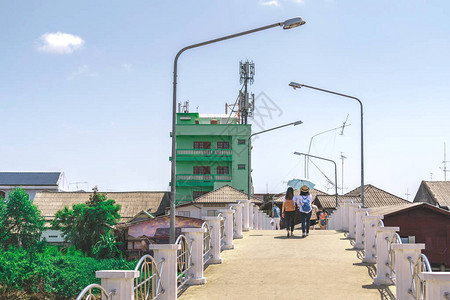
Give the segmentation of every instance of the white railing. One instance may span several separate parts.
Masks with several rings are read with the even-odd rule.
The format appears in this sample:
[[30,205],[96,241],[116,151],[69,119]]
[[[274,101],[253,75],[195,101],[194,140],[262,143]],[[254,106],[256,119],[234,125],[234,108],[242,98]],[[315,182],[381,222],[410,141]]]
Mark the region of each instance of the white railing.
[[134,296],[136,300],[142,300],[157,299],[160,294],[164,291],[162,286],[161,277],[163,270],[165,261],[163,260],[159,263],[159,267],[153,257],[149,255],[144,255],[139,261],[136,266],[134,270],[139,272],[139,277],[135,278],[134,283]]
[[402,242],[400,236],[396,233],[395,233],[390,240],[386,238],[387,245],[388,257],[387,266],[388,266],[392,273],[390,274],[392,274],[391,278],[394,283],[396,282],[395,269],[395,252],[392,246],[394,244],[402,244]]
[[[103,300],[111,300],[113,295],[115,294],[115,290],[111,291],[113,292],[108,293],[105,288],[98,284],[90,284],[83,289],[77,297],[76,300],[98,300],[96,299]],[[95,290],[99,290],[100,292],[101,293],[96,293],[92,292]]]
[[220,213],[219,212],[218,217],[220,217],[220,244],[221,250],[225,243],[225,224],[224,217],[222,213]]
[[423,300],[425,293],[425,282],[418,276],[422,272],[432,272],[430,264],[427,257],[423,254],[421,254],[416,261],[413,261],[410,256],[408,259],[410,264],[410,270],[412,279],[411,284],[410,292],[413,297],[418,300]]
[[202,228],[205,228],[206,230],[204,234],[203,241],[203,264],[206,265],[207,263],[211,258],[212,257],[210,251],[211,253],[211,234],[210,227],[207,222],[205,222],[202,224]]
[[179,235],[175,243],[175,244],[181,246],[179,250],[177,250],[177,267],[178,271],[177,280],[177,289],[179,289],[186,283],[189,278],[188,273],[191,267],[191,248],[189,243],[187,239],[184,235]]

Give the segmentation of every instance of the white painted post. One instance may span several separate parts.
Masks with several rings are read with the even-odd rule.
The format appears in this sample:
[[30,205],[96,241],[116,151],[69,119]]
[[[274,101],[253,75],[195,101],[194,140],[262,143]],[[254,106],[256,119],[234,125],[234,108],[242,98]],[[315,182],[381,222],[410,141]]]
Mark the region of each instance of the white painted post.
[[358,210],[359,204],[355,203],[351,203],[348,205],[349,209],[349,230],[348,238],[353,239],[355,239],[356,231],[356,214],[355,212],[357,208]]
[[207,222],[210,227],[211,237],[211,258],[209,261],[210,264],[221,264],[222,260],[220,255],[221,251],[220,230],[220,222],[221,218],[219,217],[218,217],[207,216],[202,218]]
[[367,208],[358,208],[360,209],[356,209],[356,223],[355,242],[354,249],[364,249],[364,216],[366,216],[366,212],[370,212],[371,209]]
[[342,231],[343,225],[343,205],[339,206],[337,210],[332,214],[337,216],[334,219],[335,226],[334,229],[338,231]]
[[264,228],[264,223],[263,212],[260,210],[258,210],[258,228],[259,230],[263,230]]
[[235,233],[234,238],[238,239],[242,239],[243,238],[242,229],[243,231],[242,218],[242,209],[244,205],[242,204],[233,204],[229,205],[234,209],[235,209],[235,224],[236,222]]
[[175,244],[149,244],[149,250],[154,250],[154,260],[158,263],[164,260],[164,264],[163,271],[161,274],[161,284],[164,291],[157,299],[170,300],[177,299],[177,251],[181,249],[181,245]]
[[388,266],[388,257],[389,251],[387,247],[387,241],[390,241],[396,232],[401,229],[398,227],[376,227],[376,263],[377,275],[374,279],[374,285],[389,285],[393,284],[391,279],[392,275],[392,271]]
[[349,211],[349,204],[353,203],[353,201],[351,200],[343,200],[343,217],[341,218],[343,222],[341,227],[343,231],[348,231],[349,223],[349,217],[348,219]]
[[364,216],[364,242],[365,256],[362,261],[366,263],[376,263],[376,234],[375,230],[379,221],[379,220],[383,219],[383,216]]
[[425,248],[425,244],[393,244],[392,247],[394,249],[395,257],[395,264],[394,268],[396,281],[396,298],[401,300],[405,299],[409,299],[414,300],[414,298],[409,292],[411,285],[412,278],[409,259],[410,258],[415,262],[421,254],[421,250]]
[[243,231],[249,231],[250,227],[249,222],[249,207],[250,201],[246,199],[247,200],[239,200],[240,203],[243,204],[243,214],[242,212],[243,220]]
[[254,216],[253,218],[254,210],[254,203],[249,203],[249,228],[251,229],[255,229],[254,224]]
[[422,280],[425,280],[425,287],[426,285],[424,299],[450,299],[450,272],[423,272],[419,274],[419,275]]
[[224,242],[223,249],[226,250],[234,249],[233,240],[233,215],[236,211],[232,209],[227,209],[229,210],[222,210],[218,211],[223,214],[224,220]]
[[105,288],[109,292],[115,290],[114,298],[121,299],[134,300],[134,278],[139,277],[139,271],[129,270],[102,270],[100,271],[96,271],[96,277],[101,279],[101,286]]
[[191,242],[191,271],[188,275],[189,278],[187,282],[188,285],[200,285],[206,283],[206,279],[203,275],[203,259],[204,261],[203,253],[203,238],[207,228],[183,228],[182,231],[185,235],[188,241]]
[[270,219],[268,215],[266,213],[265,216],[265,229],[268,230],[270,229]]
[[256,204],[253,208],[253,215],[254,223],[253,221],[254,226],[254,230],[258,230],[259,228],[258,224],[259,222],[259,216],[258,214],[259,208]]

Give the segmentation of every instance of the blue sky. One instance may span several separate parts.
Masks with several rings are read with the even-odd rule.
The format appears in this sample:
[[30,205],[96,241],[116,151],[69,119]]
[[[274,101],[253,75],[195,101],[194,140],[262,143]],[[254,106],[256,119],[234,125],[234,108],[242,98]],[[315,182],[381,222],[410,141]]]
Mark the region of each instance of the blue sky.
[[[225,102],[233,103],[240,87],[238,69],[239,60],[252,59],[256,65],[255,83],[250,88],[257,96],[262,92],[280,108],[276,115],[257,119],[256,131],[300,119],[303,125],[261,135],[253,144],[253,176],[257,192],[282,192],[289,178],[303,176],[303,161],[291,153],[306,151],[312,135],[341,125],[348,115],[351,126],[345,129],[343,137],[335,132],[315,138],[311,153],[337,160],[341,178],[339,154],[343,152],[346,157],[344,168],[344,185],[347,191],[359,186],[359,106],[355,101],[305,89],[293,91],[287,84],[294,81],[356,96],[363,101],[365,110],[365,147],[366,181],[402,197],[409,191],[411,200],[421,181],[430,179],[443,180],[442,164],[444,141],[450,146],[449,96],[450,92],[450,29],[447,19],[450,4],[446,1],[361,1],[303,0],[240,1],[2,1],[0,5],[0,105],[3,143],[0,149],[3,171],[64,171],[69,182],[86,182],[108,191],[139,190],[167,190],[170,177],[170,139],[173,59],[178,50],[187,45],[300,16],[306,20],[306,25],[287,31],[277,28],[189,51],[183,54],[179,62],[178,101],[189,100],[193,112],[197,106],[200,113],[223,113]],[[326,192],[324,176],[311,167],[311,178]],[[327,163],[317,162],[320,169],[332,179],[334,170]]]

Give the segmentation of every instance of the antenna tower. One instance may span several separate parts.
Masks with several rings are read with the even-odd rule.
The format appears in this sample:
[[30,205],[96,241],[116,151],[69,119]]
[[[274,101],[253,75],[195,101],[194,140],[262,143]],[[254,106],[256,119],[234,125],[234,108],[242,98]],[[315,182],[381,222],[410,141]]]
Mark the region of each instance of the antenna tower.
[[[186,100],[188,101],[178,103],[178,113],[189,113],[189,100]],[[197,108],[198,110],[198,107]]]
[[254,113],[254,93],[249,96],[248,89],[248,84],[252,85],[254,81],[255,69],[255,63],[247,61],[239,63],[240,83],[242,84],[242,88],[239,92],[238,102],[239,112],[241,120],[241,124],[247,124],[248,121],[248,117],[253,117]]
[[[342,194],[344,194],[344,159],[347,159],[347,157],[343,155],[343,152],[341,152],[340,159],[342,160],[342,164],[341,173],[342,171],[341,180],[341,186]],[[345,126],[345,121],[344,124]]]
[[443,168],[440,169],[443,170],[444,174],[444,181],[447,181],[446,176],[447,172],[449,172],[450,170],[447,170],[446,164],[450,161],[446,161],[446,144],[444,141],[444,159],[442,163],[443,163]]

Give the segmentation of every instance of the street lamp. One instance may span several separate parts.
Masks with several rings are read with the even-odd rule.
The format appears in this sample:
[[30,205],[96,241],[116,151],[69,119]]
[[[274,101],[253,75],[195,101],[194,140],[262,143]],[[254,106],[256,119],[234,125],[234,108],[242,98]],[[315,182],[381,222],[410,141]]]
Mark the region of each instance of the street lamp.
[[344,97],[353,99],[359,102],[360,106],[361,114],[360,120],[361,118],[361,134],[360,132],[361,138],[361,172],[361,203],[363,208],[365,207],[364,202],[364,153],[363,132],[363,104],[358,98],[344,94],[331,91],[315,87],[309,86],[304,84],[300,84],[295,82],[292,82],[288,85],[294,88],[294,90],[298,88],[304,87],[324,92]]
[[171,187],[170,210],[170,238],[169,243],[175,243],[175,211],[176,183],[175,184],[176,171],[176,101],[177,67],[178,60],[181,54],[187,50],[218,42],[249,34],[268,29],[279,26],[285,29],[291,29],[305,24],[305,21],[300,17],[294,17],[296,18],[289,19],[283,22],[276,23],[231,35],[195,44],[182,48],[176,55],[174,61],[173,86],[172,128],[171,173]]
[[251,193],[251,154],[250,156],[251,150],[251,138],[256,135],[264,133],[275,130],[280,129],[284,127],[291,126],[291,125],[296,126],[302,124],[303,122],[299,120],[299,121],[294,122],[286,124],[272,128],[255,133],[251,134],[248,139],[247,143],[248,149],[248,197],[248,201],[250,201]]
[[335,168],[335,194],[336,208],[337,210],[338,204],[338,200],[337,183],[337,167],[336,163],[332,160],[316,156],[308,154],[296,152],[294,152],[295,155],[299,155],[299,156],[303,155],[306,157],[311,157],[324,160],[329,161],[333,163]]

